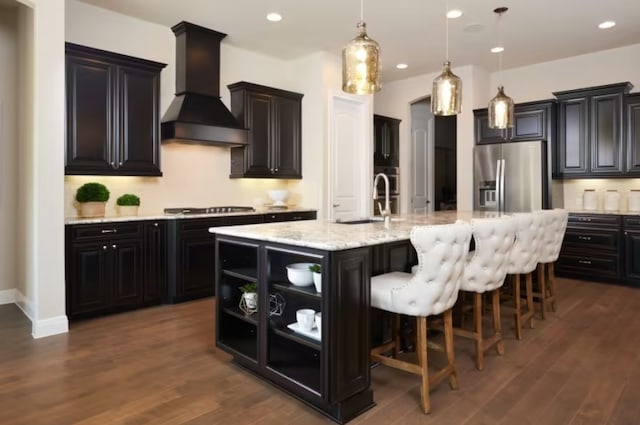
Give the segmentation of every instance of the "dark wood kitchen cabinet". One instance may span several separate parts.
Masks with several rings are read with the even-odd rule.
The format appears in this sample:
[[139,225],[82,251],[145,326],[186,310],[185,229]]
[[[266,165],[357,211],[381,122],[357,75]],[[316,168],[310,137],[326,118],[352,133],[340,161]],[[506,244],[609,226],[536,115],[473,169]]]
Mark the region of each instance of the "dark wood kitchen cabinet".
[[633,216],[623,216],[623,232],[625,252],[625,277],[626,283],[633,286],[640,287],[640,216],[637,215]]
[[556,133],[556,100],[544,100],[540,101],[526,102],[516,104],[514,108],[514,127],[507,129],[493,129],[488,126],[488,108],[474,110],[474,123],[476,144],[480,144],[499,143],[507,141],[535,141],[542,140],[552,144]]
[[627,119],[624,113],[625,97],[633,86],[629,82],[554,93],[559,102],[556,177],[565,178],[606,177],[625,177],[624,148],[624,138]]
[[65,175],[123,175],[160,176],[160,142],[159,138],[160,120],[159,112],[160,94],[160,74],[164,64],[73,44],[66,42],[66,138]]
[[228,86],[231,93],[231,110],[237,120],[249,130],[247,146],[231,148],[231,178],[249,177],[254,178],[272,178],[301,179],[301,108],[302,94],[245,82],[238,82]]
[[66,295],[67,315],[72,319],[142,307],[146,304],[160,303],[157,291],[145,284],[145,271],[155,267],[150,258],[145,265],[145,256],[146,248],[143,222],[137,222],[66,225]]
[[374,115],[374,166],[378,166],[399,167],[399,127],[401,120],[389,117],[378,115]]
[[626,169],[628,177],[635,177],[640,176],[640,93],[634,93],[626,96],[626,117],[627,123],[626,146]]
[[143,262],[144,266],[144,294],[143,305],[152,305],[159,304],[165,301],[167,290],[167,244],[166,240],[167,236],[166,222],[163,220],[156,220],[154,221],[145,221],[143,225],[144,237],[144,258]]

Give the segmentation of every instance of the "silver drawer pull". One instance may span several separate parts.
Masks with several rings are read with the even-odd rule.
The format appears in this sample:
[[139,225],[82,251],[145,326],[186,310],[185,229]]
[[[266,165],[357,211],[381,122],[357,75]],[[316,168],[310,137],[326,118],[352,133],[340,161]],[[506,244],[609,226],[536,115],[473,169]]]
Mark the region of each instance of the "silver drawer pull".
[[585,264],[589,265],[593,263],[589,260],[579,260],[579,264]]
[[101,232],[103,234],[113,233],[117,233],[117,229],[102,229]]
[[591,222],[591,219],[589,218],[580,218],[579,221],[590,222]]
[[578,236],[579,241],[580,240],[584,240],[589,241],[591,240],[591,237],[585,236]]

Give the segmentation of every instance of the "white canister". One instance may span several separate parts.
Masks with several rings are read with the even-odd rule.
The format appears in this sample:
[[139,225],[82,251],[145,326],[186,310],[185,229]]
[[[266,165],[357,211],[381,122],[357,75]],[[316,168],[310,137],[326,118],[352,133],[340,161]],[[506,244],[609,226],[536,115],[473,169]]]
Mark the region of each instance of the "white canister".
[[605,193],[604,203],[604,207],[605,211],[620,211],[620,196],[617,190],[607,190]]
[[640,212],[640,190],[630,190],[628,197],[628,208],[627,206],[628,211],[633,212]]
[[583,206],[584,210],[596,210],[597,208],[597,195],[595,189],[585,189],[583,193]]

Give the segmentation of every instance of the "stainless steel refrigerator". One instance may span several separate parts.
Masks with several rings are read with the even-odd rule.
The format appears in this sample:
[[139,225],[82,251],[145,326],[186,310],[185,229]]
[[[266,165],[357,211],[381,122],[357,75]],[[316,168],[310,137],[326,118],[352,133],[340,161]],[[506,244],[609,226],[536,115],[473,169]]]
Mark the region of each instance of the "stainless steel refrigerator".
[[526,212],[550,207],[549,203],[550,193],[550,174],[548,166],[548,151],[546,142],[540,141],[514,142],[480,145],[474,146],[474,210],[481,211]]

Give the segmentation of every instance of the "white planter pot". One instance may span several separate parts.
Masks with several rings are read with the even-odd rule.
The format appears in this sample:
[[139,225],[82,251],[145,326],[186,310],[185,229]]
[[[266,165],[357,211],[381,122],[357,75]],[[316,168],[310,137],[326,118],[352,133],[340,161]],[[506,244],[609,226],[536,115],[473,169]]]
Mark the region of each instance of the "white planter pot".
[[79,203],[80,215],[83,217],[104,217],[105,213],[105,206],[106,202],[85,202]]
[[250,292],[252,293],[243,293],[243,295],[246,305],[247,308],[253,310],[257,309],[257,296],[258,294],[254,292]]
[[313,282],[315,286],[316,291],[319,293],[321,293],[322,285],[322,275],[321,273],[313,272]]
[[137,216],[138,212],[139,206],[131,205],[126,205],[121,206],[118,206],[119,215],[122,216]]

